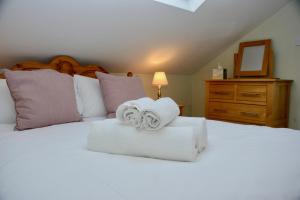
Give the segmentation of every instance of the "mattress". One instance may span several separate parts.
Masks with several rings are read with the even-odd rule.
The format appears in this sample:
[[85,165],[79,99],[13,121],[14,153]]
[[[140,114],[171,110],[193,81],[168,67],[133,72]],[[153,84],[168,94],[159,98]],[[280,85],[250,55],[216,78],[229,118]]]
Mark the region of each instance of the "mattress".
[[86,140],[88,132],[88,122],[71,123],[30,130],[21,132],[13,132],[13,125],[0,125],[0,200],[83,200],[87,199],[92,200],[106,199],[111,200],[165,200],[169,199],[176,200],[220,200],[254,200],[287,200],[300,199],[300,131],[288,129],[276,129],[265,127],[242,125],[213,121],[208,121],[208,146],[200,155],[196,162],[179,162],[108,154],[90,151],[86,150]]

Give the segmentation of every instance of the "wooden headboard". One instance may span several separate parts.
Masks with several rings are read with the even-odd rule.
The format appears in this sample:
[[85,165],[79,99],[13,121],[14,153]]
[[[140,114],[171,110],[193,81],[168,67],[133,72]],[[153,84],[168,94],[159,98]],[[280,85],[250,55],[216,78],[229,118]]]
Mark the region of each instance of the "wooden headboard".
[[[73,58],[72,57],[63,55],[64,56],[57,56],[51,59],[49,63],[44,63],[37,61],[26,61],[15,65],[9,68],[11,70],[29,71],[41,69],[52,69],[58,71],[62,73],[66,73],[73,76],[75,74],[81,75],[89,77],[96,78],[95,72],[97,71],[101,72],[108,73],[105,69],[99,66],[95,65],[91,65],[81,66],[79,62],[78,62]],[[132,76],[132,72],[128,72],[126,76]],[[3,73],[0,73],[0,78],[5,78]]]

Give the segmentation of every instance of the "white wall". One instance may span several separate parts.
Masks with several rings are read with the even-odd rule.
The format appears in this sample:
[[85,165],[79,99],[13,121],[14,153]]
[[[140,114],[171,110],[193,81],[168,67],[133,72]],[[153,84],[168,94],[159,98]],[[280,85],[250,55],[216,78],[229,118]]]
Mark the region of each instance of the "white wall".
[[300,0],[293,0],[284,7],[280,9],[277,13],[265,21],[260,25],[237,41],[225,50],[219,55],[193,75],[192,80],[193,87],[192,88],[192,96],[193,115],[198,116],[203,116],[204,112],[204,80],[211,79],[211,70],[216,67],[219,62],[229,70],[229,77],[232,77],[233,63],[233,54],[238,51],[238,46],[241,41],[247,41],[271,38],[273,43],[273,48],[275,55],[275,76],[282,79],[290,79],[294,80],[292,87],[291,94],[290,121],[289,125],[291,128],[300,129],[300,106],[298,105],[300,102],[300,46],[296,46],[296,39],[300,37]]

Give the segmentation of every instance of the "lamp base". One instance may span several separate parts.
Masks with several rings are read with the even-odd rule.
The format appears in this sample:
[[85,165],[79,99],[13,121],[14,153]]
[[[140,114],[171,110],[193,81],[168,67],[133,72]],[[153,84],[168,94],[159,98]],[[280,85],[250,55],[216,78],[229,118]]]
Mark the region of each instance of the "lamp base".
[[161,86],[159,84],[158,88],[157,99],[161,98]]

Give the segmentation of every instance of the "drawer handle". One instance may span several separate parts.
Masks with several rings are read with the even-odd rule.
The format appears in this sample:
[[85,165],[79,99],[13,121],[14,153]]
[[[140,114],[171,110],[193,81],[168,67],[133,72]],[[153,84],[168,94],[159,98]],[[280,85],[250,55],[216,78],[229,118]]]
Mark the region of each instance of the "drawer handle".
[[223,109],[215,109],[217,108],[213,109],[214,112],[221,113],[227,113],[227,110]]
[[260,93],[241,93],[241,96],[248,97],[257,97],[261,95]]
[[213,92],[213,94],[218,95],[229,95],[230,93],[231,92],[220,91],[217,91]]
[[259,116],[259,114],[258,113],[246,112],[240,112],[241,115],[248,117],[258,118]]

